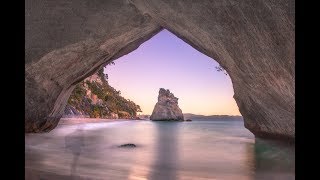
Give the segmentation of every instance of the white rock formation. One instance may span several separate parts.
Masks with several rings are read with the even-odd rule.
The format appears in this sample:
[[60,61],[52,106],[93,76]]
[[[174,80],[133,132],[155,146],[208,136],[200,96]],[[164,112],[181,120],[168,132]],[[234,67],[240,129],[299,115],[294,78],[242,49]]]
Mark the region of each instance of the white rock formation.
[[179,107],[178,104],[178,98],[177,98],[168,90],[166,90],[162,88],[160,88],[158,97],[158,101],[155,106],[151,116],[150,115],[150,120],[179,120],[183,121],[184,119],[182,111]]

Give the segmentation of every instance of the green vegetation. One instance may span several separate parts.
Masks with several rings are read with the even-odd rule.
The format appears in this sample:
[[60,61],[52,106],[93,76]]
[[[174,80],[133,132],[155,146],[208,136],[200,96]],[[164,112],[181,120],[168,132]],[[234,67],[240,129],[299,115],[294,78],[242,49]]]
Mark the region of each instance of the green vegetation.
[[[141,112],[140,106],[136,104],[132,101],[121,96],[121,92],[115,89],[109,85],[107,80],[108,76],[103,73],[103,68],[96,73],[99,79],[90,81],[87,79],[76,86],[70,97],[68,101],[68,105],[74,108],[82,114],[88,115],[93,118],[111,118],[113,114],[117,114],[119,118],[136,118],[137,112]],[[89,92],[87,96],[87,91],[91,91],[91,93]]]
[[215,67],[218,72],[222,72],[226,75],[228,75],[226,70],[220,65]]

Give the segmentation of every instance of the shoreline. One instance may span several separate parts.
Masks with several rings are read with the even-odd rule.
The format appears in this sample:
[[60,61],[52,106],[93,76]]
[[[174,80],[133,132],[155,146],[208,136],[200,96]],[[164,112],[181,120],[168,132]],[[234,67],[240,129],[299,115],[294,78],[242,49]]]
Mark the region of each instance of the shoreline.
[[72,125],[77,124],[94,123],[111,122],[115,122],[132,121],[146,121],[146,119],[106,119],[90,118],[61,118],[58,124],[58,126],[63,125]]

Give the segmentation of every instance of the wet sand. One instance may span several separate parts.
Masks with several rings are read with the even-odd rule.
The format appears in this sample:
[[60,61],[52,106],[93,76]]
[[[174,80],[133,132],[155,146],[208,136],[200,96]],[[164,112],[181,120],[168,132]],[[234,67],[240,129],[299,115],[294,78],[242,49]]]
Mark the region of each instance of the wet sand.
[[139,120],[140,121],[144,119],[105,119],[89,118],[61,118],[59,123],[58,126],[65,125],[83,124],[90,123],[97,123],[112,122],[129,121],[135,121]]

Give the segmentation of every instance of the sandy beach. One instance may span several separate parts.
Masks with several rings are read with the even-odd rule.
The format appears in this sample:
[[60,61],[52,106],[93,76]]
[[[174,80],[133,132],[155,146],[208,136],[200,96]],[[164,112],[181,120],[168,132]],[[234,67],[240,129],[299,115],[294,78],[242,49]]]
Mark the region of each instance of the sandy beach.
[[58,126],[61,125],[71,125],[75,124],[92,123],[97,123],[108,122],[125,121],[129,121],[146,120],[144,119],[106,119],[90,118],[61,118],[59,123]]

